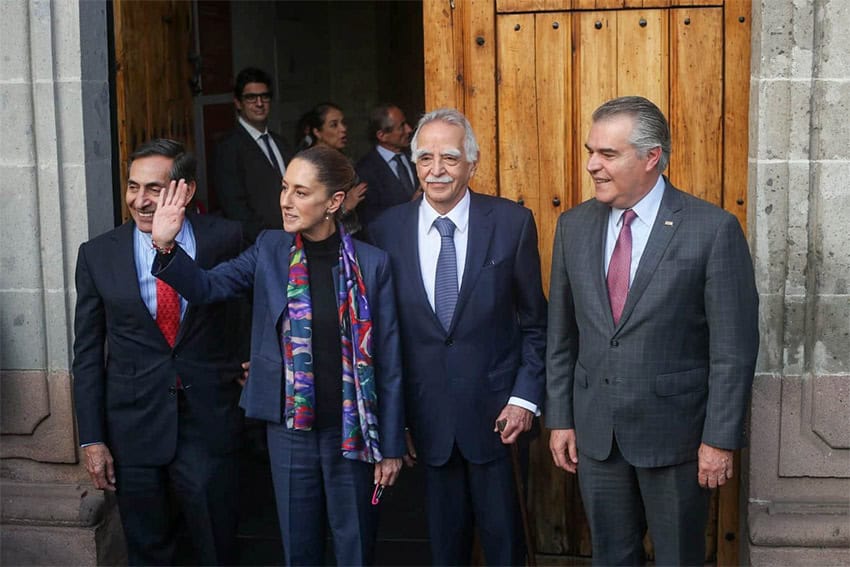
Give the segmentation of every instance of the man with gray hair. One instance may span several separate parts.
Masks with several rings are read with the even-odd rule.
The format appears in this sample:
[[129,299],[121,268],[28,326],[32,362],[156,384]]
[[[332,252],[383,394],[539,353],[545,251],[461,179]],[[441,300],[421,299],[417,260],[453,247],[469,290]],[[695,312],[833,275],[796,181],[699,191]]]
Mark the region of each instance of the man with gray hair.
[[654,544],[656,565],[703,565],[706,528],[710,490],[722,485],[733,475],[733,451],[744,444],[744,428],[758,347],[758,301],[750,255],[739,221],[728,212],[676,189],[662,174],[668,164],[671,144],[667,120],[655,105],[643,97],[623,97],[606,102],[595,111],[587,143],[588,169],[595,186],[596,198],[565,212],[558,221],[553,251],[548,324],[546,424],[551,430],[550,447],[556,466],[579,475],[581,493],[590,524],[594,565],[635,565],[645,563],[643,540],[648,528]]
[[531,428],[534,415],[543,403],[546,305],[542,290],[536,228],[531,211],[507,200],[471,192],[468,185],[478,163],[478,145],[468,120],[455,109],[440,109],[427,114],[420,120],[411,145],[413,158],[425,196],[385,211],[369,228],[373,241],[389,253],[399,300],[399,325],[402,338],[407,420],[412,437],[407,462],[418,457],[425,463],[428,518],[433,563],[441,565],[469,565],[475,524],[489,565],[521,565],[523,557],[522,531],[511,462],[511,444]]

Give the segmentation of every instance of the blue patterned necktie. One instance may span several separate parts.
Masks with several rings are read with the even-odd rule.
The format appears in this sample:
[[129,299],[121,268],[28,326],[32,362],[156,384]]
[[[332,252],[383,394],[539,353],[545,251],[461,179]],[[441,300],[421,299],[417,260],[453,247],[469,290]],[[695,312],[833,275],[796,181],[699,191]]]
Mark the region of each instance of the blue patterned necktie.
[[435,312],[447,332],[451,324],[458,296],[458,278],[456,253],[453,236],[456,226],[449,218],[442,217],[435,219],[434,224],[441,236],[441,246],[437,262],[435,284]]
[[265,143],[269,160],[274,168],[278,173],[280,175],[282,175],[281,169],[277,159],[271,146],[270,137],[268,133],[263,133],[261,137]]

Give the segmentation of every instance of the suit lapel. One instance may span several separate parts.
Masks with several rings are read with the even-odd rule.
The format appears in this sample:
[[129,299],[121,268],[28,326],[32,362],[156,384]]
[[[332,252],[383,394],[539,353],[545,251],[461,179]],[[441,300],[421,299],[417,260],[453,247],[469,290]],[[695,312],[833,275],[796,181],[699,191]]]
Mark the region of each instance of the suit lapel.
[[596,236],[592,241],[596,244],[590,249],[588,266],[592,266],[591,273],[593,280],[593,288],[597,290],[599,303],[602,311],[602,316],[606,318],[610,327],[614,327],[613,316],[607,289],[607,283],[605,271],[605,251],[610,208],[596,201],[597,207],[596,213],[593,217],[589,233]]
[[[275,277],[271,278],[271,285],[278,285],[278,290],[268,293],[269,309],[273,315],[273,319],[277,324],[288,304],[287,295],[288,278],[290,255],[290,250],[294,241],[294,237],[288,233],[284,233],[284,238],[279,239],[277,244],[271,252],[270,264],[274,267],[275,272]],[[266,256],[262,255],[257,258],[257,263],[265,261]],[[257,301],[256,296],[254,301]]]
[[269,160],[265,153],[247,130],[240,124],[237,125],[244,144],[246,147],[248,152],[254,156],[254,160],[263,162],[268,169],[276,174],[277,172]]
[[160,330],[142,298],[135,262],[134,238],[135,224],[131,222],[127,222],[118,228],[113,234],[115,248],[113,267],[113,280],[118,290],[131,290],[130,294],[133,298],[134,310],[142,325],[148,327],[149,331],[158,335],[165,341]]
[[662,257],[678,228],[682,217],[682,200],[676,189],[667,180],[664,194],[652,229],[626,300],[620,322],[617,328],[621,328],[628,319],[634,308],[650,282]]
[[405,212],[399,232],[399,236],[403,259],[403,265],[400,270],[394,270],[394,274],[402,274],[411,280],[397,287],[407,289],[419,296],[418,303],[425,306],[425,310],[429,312],[433,322],[443,332],[442,325],[430,305],[424,283],[423,276],[421,272],[420,255],[418,245],[419,210],[421,203],[421,198],[401,206],[405,207]]
[[489,204],[470,191],[470,201],[469,220],[467,230],[468,235],[467,252],[465,261],[463,278],[450,330],[451,333],[456,326],[465,305],[469,300],[482,269],[487,264],[491,262],[488,253],[494,229],[494,224],[491,213],[492,209]]

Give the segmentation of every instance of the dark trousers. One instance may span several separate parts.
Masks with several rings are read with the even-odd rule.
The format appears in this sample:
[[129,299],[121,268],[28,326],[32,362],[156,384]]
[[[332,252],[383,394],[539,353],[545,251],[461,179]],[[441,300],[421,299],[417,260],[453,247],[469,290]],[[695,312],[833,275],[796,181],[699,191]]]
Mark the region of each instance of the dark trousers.
[[232,565],[238,563],[237,541],[238,505],[238,454],[212,455],[198,439],[200,435],[185,404],[181,404],[176,455],[169,465],[149,467],[116,466],[116,495],[125,535],[129,565],[173,565],[178,531],[178,518],[181,511],[197,555],[198,563],[202,565]]
[[655,565],[703,565],[705,552],[705,529],[708,515],[710,491],[699,487],[697,476],[698,461],[690,461],[673,466],[648,468],[634,467],[625,460],[614,439],[610,456],[605,461],[597,461],[584,454],[580,454],[578,470],[580,489],[591,530],[593,565],[642,565],[646,562],[643,540],[648,527],[653,542],[655,553]]
[[268,446],[279,519],[287,565],[322,565],[325,561],[326,522],[330,527],[337,565],[368,565],[373,563],[378,509],[370,504],[374,485],[374,467],[370,464],[344,458],[341,453],[341,430],[337,428],[308,431],[295,431],[287,429],[285,425],[269,423],[267,427]]
[[470,565],[474,526],[478,529],[481,544],[488,565],[521,565],[524,554],[523,540],[511,460],[506,446],[505,457],[483,464],[472,463],[463,458],[456,447],[448,462],[441,466],[426,466],[426,477],[428,522],[433,565]]

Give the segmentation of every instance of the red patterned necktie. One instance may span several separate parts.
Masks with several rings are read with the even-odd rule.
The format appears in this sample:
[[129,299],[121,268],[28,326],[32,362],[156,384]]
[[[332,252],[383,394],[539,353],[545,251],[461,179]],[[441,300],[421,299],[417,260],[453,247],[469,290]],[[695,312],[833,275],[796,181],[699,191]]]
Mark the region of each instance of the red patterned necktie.
[[[157,302],[156,323],[170,346],[173,347],[176,341],[180,322],[180,303],[179,296],[175,289],[160,279],[156,279]],[[176,380],[176,387],[181,388],[183,387],[179,375]]]
[[608,267],[607,282],[609,299],[615,325],[619,324],[628,293],[631,267],[632,245],[632,235],[630,226],[637,214],[631,209],[627,209],[622,215],[622,226]]

